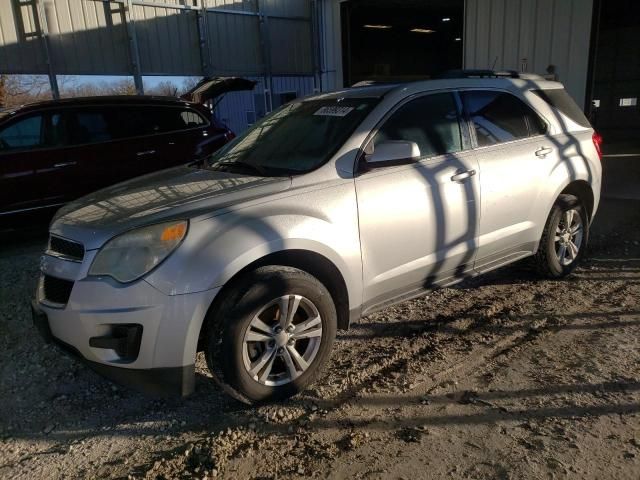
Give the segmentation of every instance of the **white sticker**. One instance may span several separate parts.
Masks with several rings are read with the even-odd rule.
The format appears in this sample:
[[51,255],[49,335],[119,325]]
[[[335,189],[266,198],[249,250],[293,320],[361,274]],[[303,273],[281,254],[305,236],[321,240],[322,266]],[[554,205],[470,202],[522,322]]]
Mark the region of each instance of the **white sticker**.
[[324,106],[317,110],[313,115],[324,116],[344,117],[354,109],[353,107],[329,106]]

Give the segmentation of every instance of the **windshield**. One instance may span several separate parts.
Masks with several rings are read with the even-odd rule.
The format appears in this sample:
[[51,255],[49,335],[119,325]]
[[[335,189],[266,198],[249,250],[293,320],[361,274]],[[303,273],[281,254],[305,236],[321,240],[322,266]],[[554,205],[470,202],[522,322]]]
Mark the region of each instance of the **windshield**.
[[209,168],[226,171],[230,170],[264,176],[296,175],[311,171],[326,163],[354,131],[357,126],[371,110],[378,100],[373,98],[333,99],[313,100],[285,105],[263,119],[208,159],[207,163]]

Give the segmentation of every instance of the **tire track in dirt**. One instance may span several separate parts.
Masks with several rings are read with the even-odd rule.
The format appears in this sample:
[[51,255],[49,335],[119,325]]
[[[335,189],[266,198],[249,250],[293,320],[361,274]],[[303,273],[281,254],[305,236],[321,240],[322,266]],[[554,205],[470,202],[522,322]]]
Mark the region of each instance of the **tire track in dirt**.
[[[355,384],[348,385],[331,398],[322,400],[309,398],[294,399],[284,405],[262,407],[258,410],[267,414],[257,440],[252,440],[257,449],[246,445],[246,431],[241,426],[222,435],[227,438],[237,432],[236,450],[250,449],[255,463],[269,460],[265,467],[276,465],[282,475],[319,470],[323,462],[336,462],[350,453],[350,442],[364,442],[362,429],[367,427],[384,428],[376,419],[375,410],[363,412],[361,399],[372,398],[392,392],[401,404],[403,397],[415,404],[416,399],[428,394],[454,377],[468,376],[479,371],[496,358],[512,355],[523,345],[543,335],[552,335],[559,325],[566,324],[608,297],[619,297],[632,287],[623,279],[595,285],[587,279],[577,279],[579,298],[566,296],[563,289],[557,289],[558,283],[547,281],[529,285],[526,292],[521,291],[522,285],[502,286],[500,292],[491,291],[495,286],[481,286],[480,292],[462,292],[468,298],[463,306],[444,313],[428,315],[438,317],[436,325],[426,322],[420,333],[429,337],[418,337],[423,341],[399,353],[397,357],[383,363]],[[371,389],[377,379],[392,377],[394,372],[415,364],[428,372],[421,378],[414,378],[412,386],[399,392],[397,382]],[[478,339],[487,329],[498,330],[505,326],[508,333],[495,340],[483,343]],[[496,324],[508,311],[521,310],[525,317],[524,323],[511,319],[506,325]],[[442,358],[430,359],[427,355],[439,346],[448,353]],[[321,409],[313,411],[304,404],[310,400],[321,404]],[[278,418],[274,411],[288,410],[295,414]],[[228,459],[217,465],[218,471],[225,472]],[[448,328],[454,323],[462,320],[467,322],[459,328]],[[398,342],[398,337],[385,337],[382,342]],[[433,343],[423,344],[431,336],[440,337]],[[559,321],[554,311],[563,311],[563,316]],[[382,431],[383,438],[398,433]],[[547,311],[543,306],[553,304],[555,310]],[[288,450],[297,445],[305,445],[292,452]],[[474,346],[469,352],[467,347],[469,342]],[[327,438],[340,438],[336,442]]]
[[[528,305],[533,312],[538,303],[531,301],[543,294],[547,302],[555,302],[554,310],[561,309],[567,315],[577,314],[594,305],[601,299],[629,288],[628,284],[618,285],[625,280],[619,280],[598,287],[595,295],[592,291],[586,302],[579,303],[573,298],[568,298],[561,289],[557,289],[557,282],[547,281],[536,283],[534,290],[512,297],[517,299],[496,309],[489,308],[489,315],[485,314],[487,305],[477,305],[477,300],[486,299],[492,300],[496,293],[487,288],[480,296],[468,295],[473,303],[458,311],[436,315],[436,324],[427,320],[419,333],[428,345],[419,344],[407,349],[399,346],[394,356],[387,361],[379,362],[373,371],[369,370],[357,383],[349,382],[345,388],[332,397],[318,401],[327,415],[338,411],[343,406],[362,395],[370,394],[375,381],[387,381],[386,387],[373,389],[374,393],[404,393],[415,390],[432,390],[454,374],[467,375],[481,367],[494,358],[503,355],[540,336],[550,334],[557,325],[549,320],[555,312],[532,314],[531,310],[527,315],[531,318],[524,325],[511,322],[507,325],[494,328],[492,321],[504,317],[505,313]],[[433,373],[433,366],[441,359],[429,360],[427,356],[439,350],[462,350],[460,357],[454,364],[450,364]],[[483,343],[467,338],[480,333],[488,327],[493,330],[514,330],[493,342]],[[420,371],[429,373],[416,376],[413,380],[402,385],[392,381],[394,373],[414,367]],[[453,332],[439,330],[461,319],[472,318],[468,325]],[[471,351],[464,351],[467,344],[475,345]],[[581,279],[577,282],[591,284],[588,279]],[[388,342],[398,341],[393,336]],[[438,336],[443,338],[428,338]]]
[[[461,293],[465,304],[462,309],[454,308],[453,312],[450,305],[446,307],[450,312],[444,313],[436,313],[441,305],[432,305],[430,314],[423,321],[423,326],[409,330],[400,326],[395,336],[384,339],[385,343],[392,345],[395,349],[391,358],[381,360],[372,355],[366,365],[358,365],[358,371],[362,372],[356,384],[351,376],[344,389],[340,391],[331,399],[325,400],[326,406],[334,408],[363,392],[377,381],[391,379],[393,374],[408,369],[410,364],[423,364],[427,355],[432,354],[439,349],[451,349],[451,343],[466,342],[465,334],[484,327],[496,319],[508,316],[508,313],[528,305],[539,295],[546,295],[554,291],[552,285],[544,286],[539,283],[534,291],[522,292],[497,308],[492,303],[501,302],[503,298],[496,299],[496,294],[491,285],[480,287],[479,295],[475,292],[470,295],[468,290]],[[458,334],[458,338],[447,335],[437,335],[443,326],[451,325],[466,320],[467,324],[455,329]],[[359,341],[361,350],[350,351],[349,356],[366,355],[369,348],[368,339]],[[522,334],[514,334],[501,341],[499,345],[508,345]],[[417,340],[407,347],[407,339],[402,333],[411,333]],[[375,337],[371,339],[380,342]],[[513,288],[506,288],[507,292]]]

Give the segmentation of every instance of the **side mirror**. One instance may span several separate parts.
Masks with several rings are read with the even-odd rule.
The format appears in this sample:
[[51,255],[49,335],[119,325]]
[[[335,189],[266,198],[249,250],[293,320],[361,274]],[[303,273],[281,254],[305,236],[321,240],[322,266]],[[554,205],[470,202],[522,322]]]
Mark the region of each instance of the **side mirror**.
[[375,146],[374,152],[366,157],[366,163],[369,168],[376,168],[413,163],[419,160],[420,156],[420,150],[416,142],[402,141],[389,141],[381,143]]

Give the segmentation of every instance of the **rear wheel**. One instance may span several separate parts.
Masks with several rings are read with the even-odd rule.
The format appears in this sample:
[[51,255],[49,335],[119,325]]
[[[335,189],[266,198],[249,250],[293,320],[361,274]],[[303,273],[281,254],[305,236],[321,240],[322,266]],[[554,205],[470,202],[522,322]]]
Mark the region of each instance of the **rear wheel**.
[[205,352],[209,369],[226,390],[236,398],[247,403],[254,403],[280,399],[295,395],[314,380],[329,357],[336,332],[337,320],[335,307],[327,288],[314,277],[296,268],[276,266],[260,268],[248,274],[235,284],[212,319],[213,327],[208,329]]
[[589,224],[585,208],[576,196],[564,194],[558,198],[551,211],[546,224],[535,259],[537,270],[546,277],[553,278],[562,278],[573,271],[584,254],[587,243],[589,230]]

